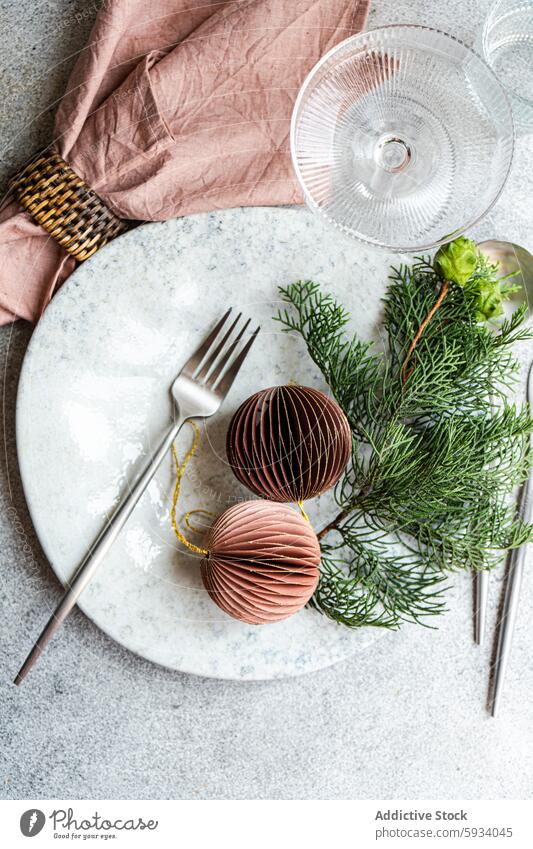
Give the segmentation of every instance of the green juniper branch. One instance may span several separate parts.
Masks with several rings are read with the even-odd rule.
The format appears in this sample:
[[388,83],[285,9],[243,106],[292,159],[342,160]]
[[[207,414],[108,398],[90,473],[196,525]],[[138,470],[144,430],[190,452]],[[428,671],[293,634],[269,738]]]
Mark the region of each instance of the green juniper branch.
[[448,571],[460,568],[487,569],[501,561],[502,552],[533,538],[533,527],[517,520],[508,499],[516,486],[526,478],[530,466],[529,441],[533,423],[528,407],[510,404],[507,397],[518,376],[519,365],[511,350],[513,345],[532,336],[524,324],[526,308],[520,308],[496,329],[481,322],[489,309],[498,314],[500,291],[513,289],[512,281],[498,282],[497,269],[479,254],[475,270],[461,286],[451,283],[444,298],[411,353],[408,378],[402,380],[402,367],[414,336],[435,303],[443,280],[425,257],[393,270],[384,303],[385,355],[371,344],[345,334],[350,318],[344,307],[312,281],[300,281],[279,291],[286,305],[276,317],[285,331],[299,333],[349,421],[354,438],[351,462],[334,492],[340,513],[318,534],[323,555],[320,582],[311,605],[331,618],[352,627],[367,624],[391,628],[405,620],[418,622],[445,609],[442,595]]

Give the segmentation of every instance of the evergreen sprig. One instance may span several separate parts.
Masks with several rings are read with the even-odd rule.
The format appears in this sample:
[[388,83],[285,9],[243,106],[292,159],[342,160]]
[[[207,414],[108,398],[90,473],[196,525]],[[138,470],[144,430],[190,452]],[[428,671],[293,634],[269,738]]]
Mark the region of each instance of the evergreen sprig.
[[467,286],[450,285],[446,298],[420,338],[411,358],[409,376],[402,379],[402,366],[414,335],[435,302],[442,281],[425,257],[393,269],[384,303],[385,350],[346,333],[350,317],[343,305],[313,281],[300,281],[279,290],[286,305],[275,317],[287,332],[298,332],[349,420],[354,437],[351,463],[334,491],[340,513],[319,534],[322,552],[321,579],[311,604],[329,617],[350,626],[371,625],[396,628],[403,620],[420,622],[444,609],[443,595],[449,570],[463,568],[482,570],[501,562],[503,552],[533,538],[533,527],[517,519],[509,496],[525,478],[530,468],[529,443],[533,420],[527,405],[517,406],[507,399],[520,371],[511,346],[532,336],[524,324],[526,308],[520,308],[497,328],[479,322],[479,284],[494,282],[497,271],[482,255]]

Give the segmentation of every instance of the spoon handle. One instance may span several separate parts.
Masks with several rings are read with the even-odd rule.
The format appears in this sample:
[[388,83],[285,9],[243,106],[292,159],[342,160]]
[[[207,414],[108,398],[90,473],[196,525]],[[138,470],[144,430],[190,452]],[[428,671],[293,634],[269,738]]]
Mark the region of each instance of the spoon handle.
[[[482,646],[485,636],[488,605],[490,584],[490,572],[487,570],[475,573],[474,578],[474,641],[478,646]],[[493,396],[491,403],[492,414],[495,415],[498,409],[498,405]]]
[[474,637],[476,644],[480,646],[483,644],[485,635],[490,581],[490,572],[486,570],[475,573],[475,608],[474,631]]

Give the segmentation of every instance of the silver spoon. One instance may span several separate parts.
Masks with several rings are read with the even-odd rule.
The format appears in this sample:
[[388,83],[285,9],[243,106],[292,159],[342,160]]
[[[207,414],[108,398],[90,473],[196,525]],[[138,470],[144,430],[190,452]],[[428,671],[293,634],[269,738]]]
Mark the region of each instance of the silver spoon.
[[[512,644],[512,640],[517,613],[526,549],[525,545],[512,551],[509,560],[502,615],[499,625],[499,629],[492,695],[492,716],[496,715],[499,705]],[[510,297],[510,304],[513,310],[522,303],[527,303],[529,321],[533,314],[533,255],[523,247],[509,242],[490,240],[477,245],[482,253],[489,257],[490,261],[498,264],[501,276],[514,275],[513,280],[521,284],[521,290]],[[490,575],[486,570],[475,575],[476,587],[475,633],[476,643],[481,644],[484,639]],[[521,488],[518,501],[518,514],[527,522],[531,512],[529,497],[531,478]],[[529,403],[533,405],[533,362],[530,367],[528,377],[527,398]]]

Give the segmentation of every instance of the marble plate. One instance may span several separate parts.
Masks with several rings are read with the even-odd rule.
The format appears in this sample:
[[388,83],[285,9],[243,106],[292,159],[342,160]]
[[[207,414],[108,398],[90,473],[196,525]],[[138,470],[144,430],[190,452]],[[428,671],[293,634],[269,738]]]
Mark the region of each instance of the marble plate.
[[[234,304],[262,324],[262,331],[220,414],[202,427],[200,448],[187,470],[179,510],[202,507],[217,513],[248,494],[232,475],[225,458],[224,437],[230,416],[243,399],[259,388],[291,380],[325,388],[299,337],[283,334],[272,318],[279,304],[278,285],[310,277],[341,298],[353,315],[355,329],[367,338],[376,332],[390,257],[347,239],[304,210],[255,208],[231,210],[145,226],[119,238],[78,269],[50,305],[34,333],[23,365],[17,405],[17,442],[24,489],[37,533],[56,575],[65,584],[146,457],[166,428],[171,412],[168,388],[182,363],[227,305]],[[308,609],[281,623],[256,628],[232,620],[215,606],[201,585],[198,560],[174,539],[168,510],[174,479],[170,456],[152,483],[118,542],[80,601],[80,607],[107,634],[141,656],[174,669],[220,678],[263,679],[295,675],[324,667],[370,645],[379,636],[374,629],[349,630]],[[333,513],[330,493],[306,505],[315,528],[321,527]],[[190,429],[184,428],[176,446],[182,455],[191,441]]]

